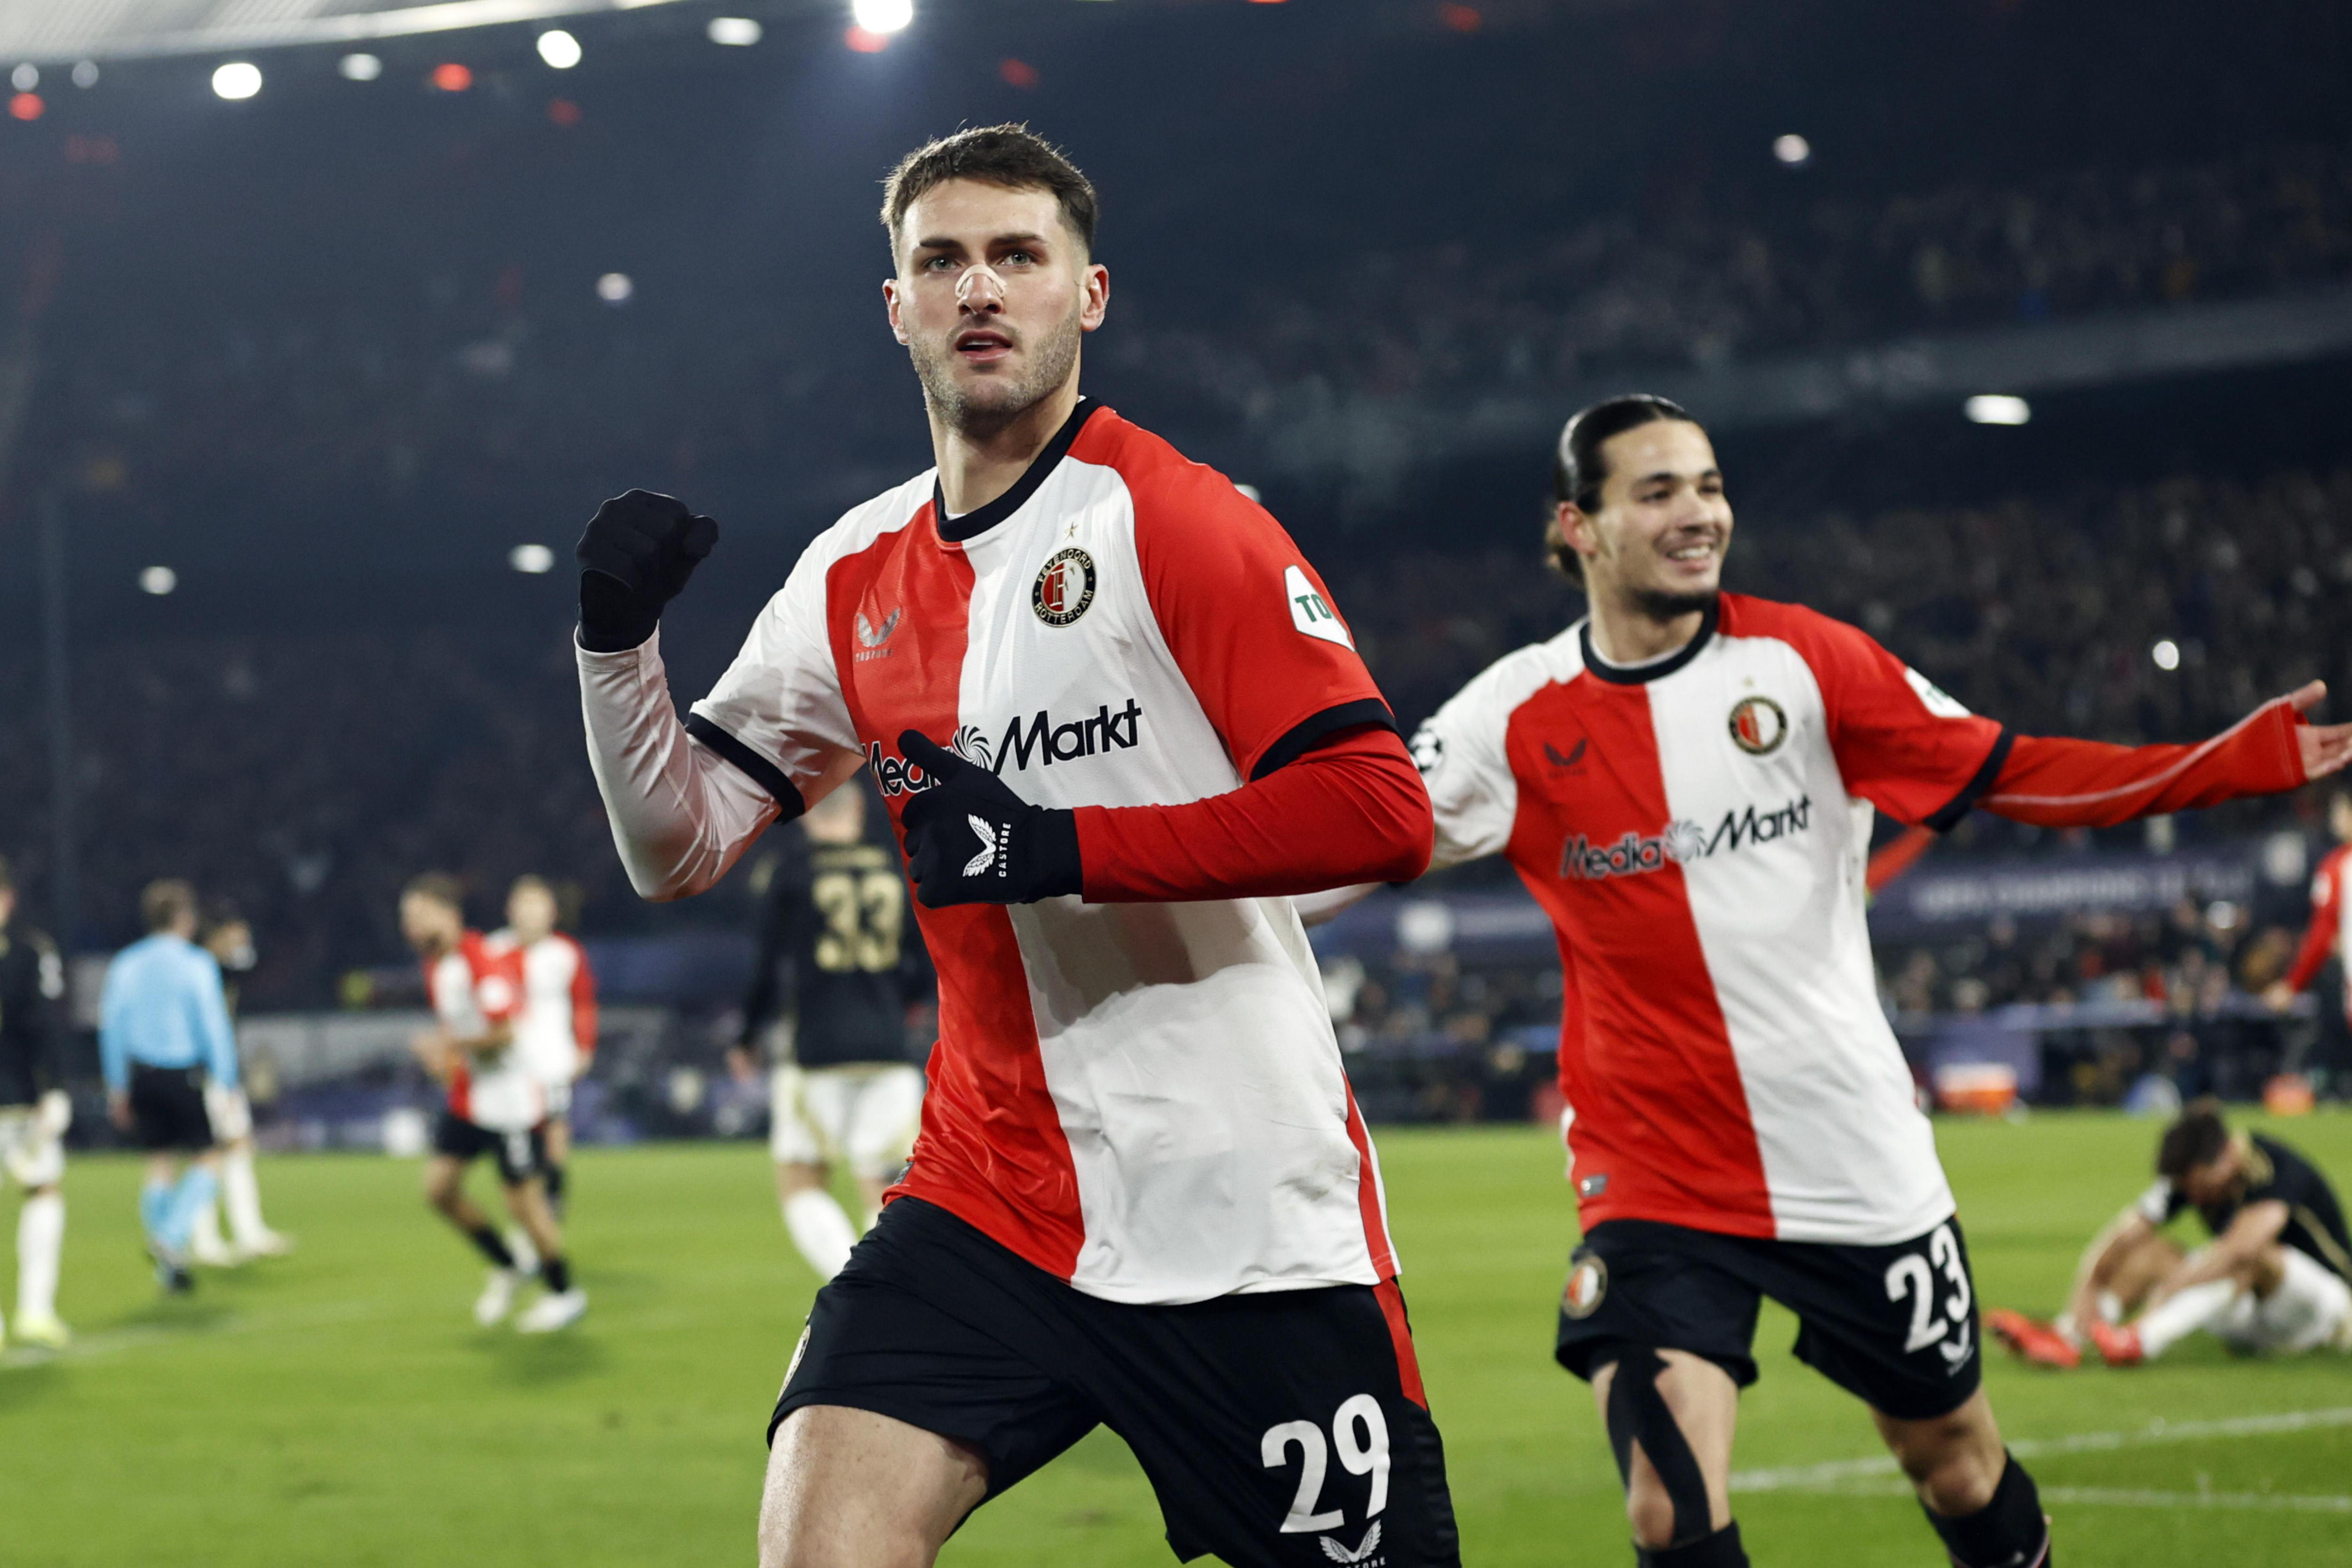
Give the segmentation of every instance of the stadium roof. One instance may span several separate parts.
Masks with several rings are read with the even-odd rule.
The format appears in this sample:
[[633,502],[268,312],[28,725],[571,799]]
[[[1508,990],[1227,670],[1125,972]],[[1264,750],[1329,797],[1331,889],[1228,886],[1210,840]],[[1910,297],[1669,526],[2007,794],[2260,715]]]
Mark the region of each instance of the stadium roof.
[[639,10],[676,0],[441,0],[428,5],[398,0],[7,0],[0,5],[0,61],[99,59],[219,51],[292,44],[365,40],[593,13]]

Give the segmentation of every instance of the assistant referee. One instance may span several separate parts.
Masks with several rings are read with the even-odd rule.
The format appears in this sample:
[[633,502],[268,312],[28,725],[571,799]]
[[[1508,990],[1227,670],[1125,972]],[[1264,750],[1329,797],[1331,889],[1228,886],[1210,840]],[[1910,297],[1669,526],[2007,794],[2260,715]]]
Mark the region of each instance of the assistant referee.
[[237,1062],[220,967],[212,954],[193,941],[198,925],[196,895],[185,881],[161,879],[142,892],[141,912],[151,935],[119,953],[108,973],[101,998],[100,1051],[111,1116],[118,1126],[132,1132],[148,1157],[140,1215],[160,1282],[169,1292],[189,1290],[188,1247],[196,1215],[213,1203],[217,1188],[215,1141],[204,1095],[207,1081],[229,1091],[237,1088]]

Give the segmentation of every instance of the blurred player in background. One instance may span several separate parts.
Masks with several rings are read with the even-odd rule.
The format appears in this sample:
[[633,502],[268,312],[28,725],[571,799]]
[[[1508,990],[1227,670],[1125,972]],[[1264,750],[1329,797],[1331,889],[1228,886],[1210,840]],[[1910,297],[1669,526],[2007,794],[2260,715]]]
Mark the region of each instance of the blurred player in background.
[[598,1025],[595,982],[584,950],[574,938],[559,931],[559,901],[550,883],[536,875],[525,875],[511,885],[507,902],[508,926],[487,939],[493,953],[515,953],[521,967],[524,1001],[515,1025],[516,1045],[527,1068],[536,1076],[545,1094],[543,1181],[549,1206],[559,1221],[565,1215],[571,1131],[569,1119],[574,1083],[587,1072],[595,1047]]
[[66,1090],[66,975],[59,953],[48,937],[16,919],[17,896],[8,863],[0,858],[0,1182],[13,1181],[24,1193],[16,1230],[17,1294],[14,1323],[0,1321],[0,1342],[58,1350],[71,1339],[55,1309],[66,1215],[61,1186],[64,1166],[63,1135],[71,1121],[71,1104]]
[[2288,973],[2267,989],[2264,999],[2277,1011],[2285,1012],[2295,995],[2321,981],[2318,1043],[2314,1062],[2329,1075],[2328,1088],[2340,1099],[2352,1093],[2352,984],[2347,984],[2345,928],[2352,917],[2352,889],[2346,885],[2352,873],[2352,792],[2338,790],[2330,794],[2327,811],[2329,828],[2337,844],[2319,862],[2311,883],[2311,916],[2301,945]]
[[[192,1261],[211,1266],[235,1266],[253,1258],[283,1256],[294,1249],[291,1239],[268,1227],[262,1216],[257,1179],[250,1100],[243,1085],[240,1061],[240,1083],[231,1087],[214,1082],[206,1086],[206,1108],[219,1147],[221,1200],[200,1210],[191,1237]],[[224,999],[233,1027],[238,1005],[237,983],[226,977],[249,973],[257,962],[251,927],[233,904],[215,900],[205,905],[200,918],[200,942],[224,970]],[[219,1213],[224,1206],[228,1212],[230,1240],[223,1237]]]
[[[1720,591],[1734,516],[1706,432],[1671,401],[1627,395],[1580,411],[1558,442],[1548,554],[1590,600],[1590,616],[1489,668],[1440,710],[1412,742],[1437,814],[1436,867],[1503,853],[1556,925],[1565,990],[1559,1065],[1571,1173],[1583,1227],[1560,1306],[1556,1358],[1591,1386],[1624,1480],[1638,1559],[1657,1568],[1719,1568],[1747,1563],[1727,1493],[1738,1393],[1758,1376],[1751,1347],[1760,1297],[1777,1299],[1801,1320],[1795,1354],[1864,1401],[1959,1568],[2032,1568],[2049,1560],[2050,1536],[2033,1480],[2006,1452],[1981,1384],[1974,1292],[1963,1235],[1908,1068],[1878,1001],[1865,917],[1865,869],[1874,809],[1944,832],[1977,805],[2043,826],[2095,826],[2296,787],[2352,760],[2352,726],[2309,728],[2301,717],[2325,692],[2315,682],[2202,746],[2123,747],[2021,736],[1967,710],[1859,630],[1803,608]],[[1323,915],[1346,895],[1307,900]]]
[[1229,480],[1078,393],[1081,341],[1108,310],[1108,271],[1094,259],[1095,190],[1061,153],[1021,126],[965,130],[911,153],[887,182],[887,320],[920,380],[937,466],[852,510],[806,549],[715,690],[680,724],[657,649],[658,617],[716,542],[717,525],[673,499],[635,490],[603,506],[581,540],[580,668],[591,755],[625,866],[641,895],[671,900],[712,887],[770,823],[798,816],[867,766],[898,817],[941,1002],[917,1152],[880,1219],[816,1301],[775,1410],[760,1540],[763,1563],[928,1563],[967,1513],[1108,1422],[1136,1449],[1181,1557],[1214,1552],[1237,1568],[1340,1562],[1434,1568],[1460,1561],[1440,1441],[1416,1367],[1370,1141],[1352,1098],[1293,894],[1421,871],[1429,847],[1428,802],[1349,633],[1287,534]]
[[[2352,1352],[2352,1240],[2340,1201],[2322,1173],[2300,1152],[2267,1134],[2231,1131],[2212,1102],[2191,1105],[2160,1140],[2155,1184],[2095,1238],[2081,1260],[2065,1314],[2048,1325],[2004,1309],[1988,1314],[1987,1325],[2023,1358],[2047,1366],[2074,1367],[2087,1342],[2112,1366],[2157,1359],[2187,1336],[2206,1330],[2239,1353],[2296,1353],[2322,1348]],[[2188,1254],[2163,1231],[2167,1224],[2193,1207],[2212,1238],[2208,1246]]]
[[111,1117],[147,1152],[146,1176],[141,1197],[142,1224],[163,1288],[176,1293],[193,1289],[188,1249],[198,1215],[213,1202],[217,1191],[215,1137],[205,1101],[209,1086],[237,1087],[237,1063],[219,963],[193,940],[199,925],[195,895],[184,880],[158,880],[143,889],[140,908],[151,935],[119,953],[108,970],[101,998],[100,1052]]
[[[858,1236],[878,1217],[884,1188],[906,1163],[919,1126],[925,1080],[909,1056],[908,1015],[920,963],[919,943],[895,854],[866,838],[866,790],[854,779],[812,807],[767,885],[752,984],[745,1001],[741,1039],[730,1055],[738,1077],[750,1077],[764,1034],[776,1039],[771,1075],[772,1148],[783,1220],[794,1244],[822,1280],[840,1272]],[[862,1213],[856,1226],[826,1187],[830,1166],[845,1162],[857,1184]]]
[[475,1306],[476,1321],[486,1327],[505,1320],[528,1273],[462,1186],[467,1167],[484,1153],[495,1157],[511,1215],[531,1238],[547,1293],[522,1314],[516,1325],[522,1332],[551,1332],[576,1321],[587,1309],[586,1293],[572,1279],[559,1224],[548,1207],[543,1184],[545,1089],[517,1047],[517,1024],[523,1008],[523,977],[517,952],[493,952],[481,934],[465,927],[461,888],[446,875],[430,874],[414,879],[403,892],[398,913],[403,933],[423,962],[427,994],[439,1023],[414,1044],[427,1070],[446,1086],[446,1104],[436,1121],[425,1181],[426,1201],[488,1259],[492,1270]]

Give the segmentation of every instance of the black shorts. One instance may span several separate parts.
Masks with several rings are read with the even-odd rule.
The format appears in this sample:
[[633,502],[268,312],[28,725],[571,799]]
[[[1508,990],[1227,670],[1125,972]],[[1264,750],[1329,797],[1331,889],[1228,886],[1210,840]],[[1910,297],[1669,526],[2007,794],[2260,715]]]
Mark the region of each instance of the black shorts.
[[1978,1389],[1982,1373],[1974,1288],[1960,1226],[1956,1216],[1916,1239],[1888,1247],[1803,1243],[1721,1235],[1659,1222],[1613,1219],[1595,1226],[1573,1254],[1559,1321],[1557,1360],[1582,1379],[1629,1346],[1683,1350],[1717,1363],[1745,1389],[1759,1377],[1752,1352],[1760,1299],[1769,1296],[1799,1316],[1794,1354],[1884,1415],[1907,1420],[1933,1418],[1954,1411]]
[[1393,1568],[1452,1568],[1460,1559],[1439,1434],[1425,1407],[1401,1295],[1393,1282],[1230,1296],[1187,1306],[1118,1304],[1082,1294],[940,1207],[903,1196],[890,1204],[841,1274],[819,1293],[768,1430],[803,1405],[843,1405],[882,1414],[971,1447],[986,1458],[990,1497],[1003,1492],[1103,1424],[1126,1439],[1156,1490],[1171,1549],[1185,1562],[1213,1552],[1236,1568],[1359,1562]]
[[467,1163],[485,1153],[495,1156],[502,1181],[509,1186],[520,1186],[534,1176],[543,1176],[547,1167],[543,1125],[522,1131],[502,1131],[487,1129],[462,1118],[444,1106],[436,1119],[433,1138],[434,1152]]
[[152,1152],[205,1152],[213,1148],[215,1138],[205,1101],[205,1071],[198,1068],[163,1068],[132,1064],[127,1090],[135,1140],[142,1149]]

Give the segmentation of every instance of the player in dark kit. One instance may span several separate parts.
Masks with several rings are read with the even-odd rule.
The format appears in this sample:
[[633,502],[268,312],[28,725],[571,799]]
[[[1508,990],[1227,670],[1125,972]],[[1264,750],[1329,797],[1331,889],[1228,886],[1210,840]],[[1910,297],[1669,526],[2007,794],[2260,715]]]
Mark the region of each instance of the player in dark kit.
[[62,1139],[72,1117],[65,1088],[65,973],[59,953],[47,935],[15,919],[16,895],[8,864],[0,859],[0,1179],[21,1186],[24,1195],[17,1228],[18,1300],[14,1323],[0,1325],[0,1341],[48,1349],[63,1348],[71,1335],[56,1315],[55,1301],[66,1215],[61,1186],[65,1161]]
[[1109,274],[1093,259],[1095,193],[1063,155],[1021,127],[966,131],[914,153],[887,182],[888,321],[921,380],[938,467],[848,513],[808,547],[717,688],[680,726],[660,660],[656,621],[718,531],[673,500],[635,492],[605,503],[582,540],[581,674],[591,753],[625,865],[640,894],[672,899],[710,888],[757,836],[869,767],[899,830],[940,992],[940,1027],[914,1158],[877,1225],[817,1300],[776,1408],[760,1539],[765,1563],[929,1563],[962,1517],[1106,1423],[1126,1438],[1156,1488],[1174,1551],[1234,1564],[1423,1568],[1459,1561],[1441,1449],[1412,1353],[1370,1141],[1351,1096],[1293,894],[1421,871],[1431,835],[1426,795],[1344,622],[1293,542],[1234,483],[1078,394],[1079,344],[1108,309]]
[[1559,1058],[1564,1132],[1582,1231],[1559,1305],[1555,1356],[1590,1384],[1623,1477],[1638,1559],[1651,1568],[1735,1568],[1747,1561],[1727,1491],[1739,1392],[1759,1375],[1751,1347],[1762,1297],[1796,1312],[1798,1356],[1863,1401],[1959,1568],[2039,1568],[2051,1541],[2032,1477],[2007,1454],[1981,1384],[1978,1318],[1965,1237],[1913,1080],[1878,999],[1868,940],[1864,867],[1875,813],[1947,832],[1974,807],[2046,826],[2095,826],[2299,786],[2352,759],[2352,726],[2305,723],[2325,689],[2315,682],[2202,744],[2135,748],[2021,734],[1966,709],[1859,630],[1803,607],[1720,590],[1733,513],[1707,433],[1675,404],[1640,395],[1602,402],[1570,419],[1557,447],[1549,553],[1587,595],[1590,616],[1492,665],[1440,710],[1413,739],[1437,819],[1436,865],[1505,855],[1555,925],[1565,986]]
[[[866,837],[866,793],[855,780],[810,809],[778,861],[766,867],[759,948],[740,1039],[730,1058],[737,1076],[750,1078],[764,1041],[775,1042],[770,1070],[771,1143],[783,1221],[796,1247],[823,1280],[840,1272],[859,1234],[877,1218],[887,1184],[905,1166],[918,1131],[925,1083],[910,1047],[908,1011],[925,989],[926,965],[894,853]],[[862,1223],[856,1226],[826,1188],[829,1165],[846,1163],[860,1192]]]

